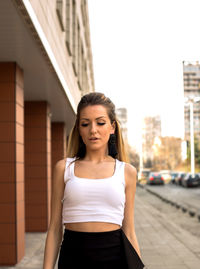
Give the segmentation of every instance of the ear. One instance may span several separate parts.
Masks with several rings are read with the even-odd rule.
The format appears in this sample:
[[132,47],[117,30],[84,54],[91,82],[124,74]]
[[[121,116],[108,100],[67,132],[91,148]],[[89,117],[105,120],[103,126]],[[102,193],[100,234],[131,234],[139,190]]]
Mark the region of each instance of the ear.
[[114,134],[115,132],[116,126],[116,122],[114,121],[111,125],[111,133],[109,134]]

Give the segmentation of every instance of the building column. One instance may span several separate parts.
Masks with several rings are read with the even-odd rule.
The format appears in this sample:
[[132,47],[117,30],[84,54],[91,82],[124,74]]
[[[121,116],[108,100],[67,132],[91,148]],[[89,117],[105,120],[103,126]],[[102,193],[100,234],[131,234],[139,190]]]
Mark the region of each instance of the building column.
[[0,65],[0,213],[0,265],[13,265],[19,262],[24,255],[25,240],[24,217],[24,102],[23,79],[23,72],[17,64],[12,62],[6,63],[1,62]]
[[60,160],[66,157],[66,141],[67,137],[66,132],[66,127],[64,122],[52,122],[51,127],[51,133],[52,137],[51,141],[52,153],[52,169],[58,160]]
[[49,223],[50,215],[51,175],[51,128],[50,109],[48,103],[45,101],[26,101],[25,104],[25,208],[26,230],[28,232],[43,232],[47,231]]

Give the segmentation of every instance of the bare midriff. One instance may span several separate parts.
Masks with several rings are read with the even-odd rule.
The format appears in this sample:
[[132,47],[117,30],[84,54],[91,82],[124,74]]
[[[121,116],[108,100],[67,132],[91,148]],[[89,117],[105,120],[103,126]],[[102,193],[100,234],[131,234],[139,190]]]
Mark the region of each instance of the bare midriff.
[[115,230],[119,229],[121,226],[117,224],[102,222],[83,222],[79,223],[66,223],[64,224],[65,228],[70,230],[84,232],[103,232]]

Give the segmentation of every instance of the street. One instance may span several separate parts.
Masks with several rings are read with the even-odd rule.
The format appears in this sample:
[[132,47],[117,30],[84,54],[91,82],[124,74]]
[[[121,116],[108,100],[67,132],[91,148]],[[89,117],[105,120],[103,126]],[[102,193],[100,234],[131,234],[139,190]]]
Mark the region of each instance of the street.
[[200,215],[200,205],[199,201],[200,197],[200,187],[185,188],[181,186],[170,183],[169,184],[161,185],[144,185],[148,190],[161,196],[174,203],[178,208],[178,205],[184,209],[197,217]]

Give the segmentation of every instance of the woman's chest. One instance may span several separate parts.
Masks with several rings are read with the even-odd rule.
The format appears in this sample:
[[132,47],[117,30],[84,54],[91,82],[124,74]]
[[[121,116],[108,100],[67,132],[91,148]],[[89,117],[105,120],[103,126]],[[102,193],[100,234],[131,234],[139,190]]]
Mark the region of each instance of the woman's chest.
[[65,188],[65,195],[64,195],[66,202],[73,204],[98,203],[102,203],[111,204],[122,201],[123,202],[125,198],[125,193],[124,184],[121,182],[116,180],[116,178],[98,179],[82,179],[78,178],[80,179],[69,180],[66,185]]
[[75,164],[73,170],[74,170],[74,174],[75,176],[80,178],[95,179],[101,179],[108,178],[113,176],[115,171],[115,164],[113,163],[104,163],[106,164],[89,165]]

